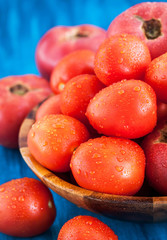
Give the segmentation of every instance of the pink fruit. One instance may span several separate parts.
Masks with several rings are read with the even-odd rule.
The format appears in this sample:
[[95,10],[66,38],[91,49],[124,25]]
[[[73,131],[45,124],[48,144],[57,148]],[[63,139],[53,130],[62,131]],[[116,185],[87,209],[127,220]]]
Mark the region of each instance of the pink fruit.
[[52,70],[56,65],[62,57],[75,50],[84,49],[88,49],[94,51],[96,51],[100,44],[102,43],[106,36],[106,31],[99,27],[93,25],[83,24],[85,25],[69,26],[57,26],[52,28],[47,32],[43,36],[40,40],[37,46],[35,55],[37,67],[42,76],[49,79]]
[[156,190],[158,192],[163,195],[167,195],[167,183],[166,185],[167,179],[167,128],[167,122],[161,122],[161,123],[157,125],[153,132],[146,136],[144,140],[142,145],[145,153],[146,159],[146,177],[150,186]]
[[150,51],[152,59],[161,55],[167,51],[167,21],[166,17],[167,13],[167,2],[144,2],[133,6],[126,10],[116,17],[111,23],[107,31],[107,35],[108,37],[115,34],[122,33],[126,33],[138,36],[146,43]]
[[18,136],[19,130],[23,120],[33,107],[51,94],[51,91],[47,80],[36,75],[28,74],[29,75],[15,76],[11,76],[1,79],[0,84],[0,145],[11,148],[18,148]]

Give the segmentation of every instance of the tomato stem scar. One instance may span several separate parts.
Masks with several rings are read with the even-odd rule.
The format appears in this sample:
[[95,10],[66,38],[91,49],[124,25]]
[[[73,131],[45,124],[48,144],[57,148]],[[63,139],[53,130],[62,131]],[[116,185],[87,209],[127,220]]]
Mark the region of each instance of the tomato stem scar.
[[16,95],[20,95],[21,96],[26,94],[29,90],[27,87],[19,83],[18,83],[14,85],[9,88],[9,91],[14,94]]

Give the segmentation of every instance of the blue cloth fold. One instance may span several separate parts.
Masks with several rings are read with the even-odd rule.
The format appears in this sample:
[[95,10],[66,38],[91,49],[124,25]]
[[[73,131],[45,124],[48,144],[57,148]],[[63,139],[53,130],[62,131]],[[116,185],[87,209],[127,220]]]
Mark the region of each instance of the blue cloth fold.
[[[39,40],[44,33],[52,27],[58,25],[66,25],[93,24],[101,27],[107,29],[111,21],[120,13],[133,5],[144,1],[128,0],[119,0],[115,1],[105,0],[35,0],[0,0],[0,54],[1,58],[0,65],[0,78],[1,78],[11,75],[32,73],[39,74],[35,63],[35,59],[34,55],[36,46]],[[61,227],[68,220],[78,215],[90,215],[96,217],[111,227],[118,236],[119,240],[163,240],[167,239],[167,222],[152,224],[129,222],[108,218],[88,211],[78,207],[73,204],[52,191],[57,211],[57,216],[53,225],[48,231],[41,235],[33,238],[35,240],[56,240]],[[30,177],[37,178],[25,163],[20,154],[19,150],[8,149],[0,146],[0,184],[4,183],[13,179],[25,177]],[[24,238],[16,238],[0,233],[0,239],[3,240],[26,239]]]

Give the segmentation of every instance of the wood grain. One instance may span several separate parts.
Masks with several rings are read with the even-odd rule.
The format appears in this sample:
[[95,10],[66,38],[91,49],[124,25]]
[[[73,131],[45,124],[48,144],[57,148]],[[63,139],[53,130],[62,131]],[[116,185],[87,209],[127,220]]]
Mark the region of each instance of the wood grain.
[[107,194],[91,191],[77,186],[70,176],[70,173],[66,174],[60,174],[54,173],[49,170],[45,168],[37,162],[31,154],[28,148],[27,143],[27,136],[28,132],[35,120],[36,106],[24,121],[21,127],[19,135],[19,146],[22,157],[30,168],[38,177],[46,185],[58,194],[78,206],[88,210],[94,212],[105,215],[112,218],[116,218],[122,220],[134,221],[141,222],[139,221],[150,222],[158,222],[167,220],[167,196],[123,196]]

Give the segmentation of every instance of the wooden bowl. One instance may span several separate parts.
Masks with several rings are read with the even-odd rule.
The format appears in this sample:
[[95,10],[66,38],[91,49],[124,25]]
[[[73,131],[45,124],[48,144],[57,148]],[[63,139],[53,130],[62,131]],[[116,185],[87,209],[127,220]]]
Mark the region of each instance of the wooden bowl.
[[19,137],[19,145],[21,154],[23,158],[32,171],[36,174],[40,180],[51,189],[58,194],[78,206],[93,212],[99,213],[112,218],[116,218],[122,220],[134,221],[155,222],[163,221],[167,220],[167,196],[159,196],[150,189],[146,187],[145,192],[147,192],[147,196],[143,196],[143,190],[138,193],[138,196],[123,196],[107,194],[97,192],[84,189],[78,186],[72,179],[69,173],[60,174],[54,173],[44,167],[36,161],[29,151],[27,144],[27,136],[28,132],[32,125],[35,121],[35,115],[39,105],[34,108],[24,121],[21,127]]

